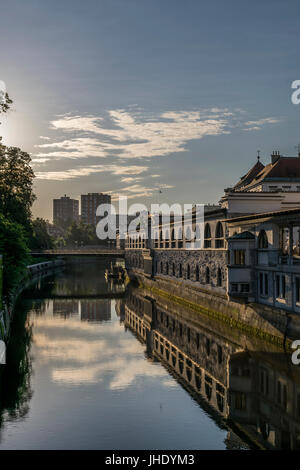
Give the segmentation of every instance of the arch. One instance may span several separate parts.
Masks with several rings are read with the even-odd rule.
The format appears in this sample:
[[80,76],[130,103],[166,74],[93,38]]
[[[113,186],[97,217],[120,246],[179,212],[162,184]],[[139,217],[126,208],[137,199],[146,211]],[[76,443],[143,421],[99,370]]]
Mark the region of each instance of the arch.
[[177,234],[178,248],[183,248],[183,232],[182,227],[179,227],[178,230]]
[[209,267],[206,267],[206,274],[205,278],[206,280],[206,284],[210,284],[210,271]]
[[261,230],[258,237],[258,248],[261,249],[267,249],[268,247],[268,238],[266,233],[265,230]]
[[186,229],[185,233],[185,237],[187,241],[191,241],[192,237],[192,232],[190,227],[188,226]]
[[219,267],[217,271],[217,286],[220,287],[222,286],[222,271],[220,267]]
[[166,262],[166,273],[168,276],[169,272],[169,264],[170,263]]
[[182,265],[180,262],[179,267],[179,277],[182,277]]
[[218,222],[216,228],[215,236],[216,240],[216,248],[223,248],[224,246],[224,233],[223,226],[221,222]]
[[216,233],[215,237],[218,238],[224,238],[224,233],[223,226],[221,222],[218,222],[216,228]]
[[188,263],[187,268],[187,278],[189,281],[190,277],[190,266]]
[[176,245],[175,238],[175,231],[174,226],[171,231],[171,246],[173,249]]
[[199,282],[200,278],[200,272],[199,267],[200,266],[196,265],[195,276],[197,282]]
[[204,231],[204,248],[210,248],[211,246],[211,231],[210,224],[208,223],[206,223]]
[[166,230],[165,235],[165,247],[168,248],[169,248],[170,243],[169,232],[170,231]]
[[176,272],[175,264],[173,261],[172,268],[172,275],[175,276]]

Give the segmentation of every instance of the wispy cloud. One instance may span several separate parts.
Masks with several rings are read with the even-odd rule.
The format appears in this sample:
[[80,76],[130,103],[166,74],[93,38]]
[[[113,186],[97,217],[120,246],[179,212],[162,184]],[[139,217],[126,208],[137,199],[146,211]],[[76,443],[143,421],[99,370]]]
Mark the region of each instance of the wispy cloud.
[[[162,189],[161,185],[153,182],[156,178],[160,178],[160,168],[150,164],[150,159],[164,157],[186,151],[189,142],[202,139],[206,137],[229,134],[238,128],[248,131],[255,131],[265,126],[277,123],[281,121],[274,117],[266,117],[254,120],[246,120],[244,111],[237,109],[232,110],[217,108],[198,110],[188,110],[166,111],[156,114],[146,113],[138,107],[129,107],[125,109],[114,109],[109,111],[101,116],[62,115],[50,122],[50,131],[53,137],[39,136],[44,141],[35,147],[39,149],[33,159],[33,163],[37,179],[44,180],[66,181],[90,176],[94,174],[106,173],[112,176],[121,176],[116,183],[111,184],[111,192],[114,196],[125,195],[129,198],[152,196],[157,189]],[[130,164],[135,160],[138,164],[141,159],[147,160],[147,164],[143,166]],[[60,164],[65,168],[60,170],[56,167]],[[85,162],[79,165],[79,159]],[[166,189],[173,187],[166,185]],[[119,189],[113,191],[114,186]]]
[[62,181],[72,179],[88,176],[95,173],[110,173],[114,175],[137,175],[142,173],[148,170],[148,166],[139,166],[133,165],[124,167],[116,165],[92,165],[88,167],[81,167],[59,171],[36,171],[35,174],[37,179]]
[[248,131],[258,130],[262,129],[263,126],[269,124],[275,124],[281,122],[280,119],[278,119],[273,117],[269,117],[267,118],[260,119],[258,120],[247,121],[243,124],[246,126],[243,130]]
[[72,134],[72,138],[66,138],[60,141],[48,142],[36,146],[43,151],[36,154],[37,158],[51,158],[56,159],[69,158],[73,159],[91,157],[107,157],[113,155],[123,159],[160,157],[186,150],[185,144],[192,140],[202,139],[206,136],[220,135],[228,133],[229,119],[232,114],[225,110],[206,111],[180,111],[164,112],[156,116],[143,114],[139,111],[118,109],[108,111],[108,122],[101,118],[94,116],[64,116],[50,123],[50,129]]

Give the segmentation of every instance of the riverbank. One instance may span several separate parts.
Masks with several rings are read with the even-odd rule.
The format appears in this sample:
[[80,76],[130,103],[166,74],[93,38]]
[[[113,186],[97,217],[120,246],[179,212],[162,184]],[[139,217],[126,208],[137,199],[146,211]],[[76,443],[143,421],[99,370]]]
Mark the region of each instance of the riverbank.
[[53,272],[55,269],[60,268],[66,264],[63,260],[54,260],[52,261],[46,261],[30,265],[28,265],[23,277],[18,287],[14,291],[10,293],[9,299],[5,301],[2,301],[2,309],[0,312],[0,339],[6,342],[8,341],[10,333],[10,328],[13,316],[14,307],[19,296],[26,288],[40,276],[46,276]]
[[229,301],[226,296],[219,295],[200,288],[190,281],[175,280],[168,276],[161,276],[149,277],[144,275],[142,271],[134,270],[129,270],[128,274],[132,280],[136,280],[139,286],[158,296],[169,300],[176,304],[190,309],[213,320],[227,324],[231,329],[245,333],[250,336],[262,339],[270,343],[282,346],[290,344],[292,339],[300,338],[300,320],[296,314],[290,314],[283,310],[255,303],[241,303]]

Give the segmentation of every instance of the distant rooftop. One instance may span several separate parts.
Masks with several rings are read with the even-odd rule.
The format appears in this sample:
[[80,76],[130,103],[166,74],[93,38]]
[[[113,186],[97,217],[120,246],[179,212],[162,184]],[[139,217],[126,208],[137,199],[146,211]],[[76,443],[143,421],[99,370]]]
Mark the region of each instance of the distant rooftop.
[[258,156],[257,163],[247,172],[233,188],[228,188],[229,191],[237,192],[254,190],[256,186],[265,181],[271,181],[283,179],[287,180],[300,179],[300,154],[296,157],[287,157],[283,156],[278,152],[273,152],[271,156],[271,161],[269,164],[265,165],[261,163]]

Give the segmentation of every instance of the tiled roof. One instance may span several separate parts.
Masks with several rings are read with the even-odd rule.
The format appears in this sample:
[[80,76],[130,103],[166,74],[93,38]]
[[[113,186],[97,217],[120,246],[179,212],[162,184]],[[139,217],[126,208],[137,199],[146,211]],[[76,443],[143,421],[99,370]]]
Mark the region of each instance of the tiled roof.
[[266,180],[270,179],[287,178],[291,179],[296,178],[300,178],[300,157],[284,157],[280,156],[276,161],[265,166],[258,162],[252,167],[246,175],[242,177],[240,181],[232,188],[236,191],[247,190],[260,183]]
[[255,165],[243,176],[241,178],[239,182],[235,185],[233,189],[238,190],[241,186],[241,188],[248,185],[265,167],[260,161],[257,161]]
[[255,235],[248,231],[244,231],[244,232],[236,234],[230,237],[229,236],[229,240],[234,239],[255,239]]

